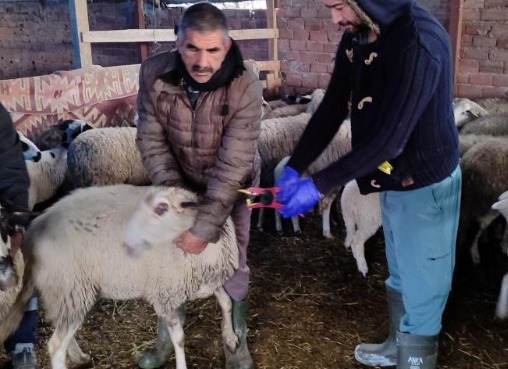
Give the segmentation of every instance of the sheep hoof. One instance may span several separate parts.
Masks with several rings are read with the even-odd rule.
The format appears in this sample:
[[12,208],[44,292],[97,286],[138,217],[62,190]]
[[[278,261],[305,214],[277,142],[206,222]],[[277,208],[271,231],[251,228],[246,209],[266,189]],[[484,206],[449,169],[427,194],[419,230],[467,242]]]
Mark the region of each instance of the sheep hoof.
[[239,347],[240,343],[238,336],[235,334],[233,333],[229,335],[223,337],[223,341],[226,346],[230,352],[235,352],[238,347]]
[[73,356],[69,355],[69,360],[75,368],[76,367],[85,367],[89,366],[92,362],[91,356],[88,354],[82,353],[78,356]]
[[334,237],[330,232],[325,232],[324,231],[323,236],[326,238],[331,240],[335,238]]

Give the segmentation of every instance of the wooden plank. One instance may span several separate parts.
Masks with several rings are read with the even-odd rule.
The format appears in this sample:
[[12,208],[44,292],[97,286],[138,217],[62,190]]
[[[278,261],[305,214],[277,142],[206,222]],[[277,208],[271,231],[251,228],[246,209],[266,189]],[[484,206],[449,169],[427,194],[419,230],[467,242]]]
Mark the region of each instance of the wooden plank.
[[460,54],[462,34],[463,7],[462,0],[450,0],[450,14],[449,33],[451,42],[452,50],[453,75],[454,89],[455,93],[457,90],[457,77],[460,60]]
[[[120,43],[141,42],[172,42],[176,40],[176,37],[173,29],[129,29],[125,30],[95,31],[82,32],[83,41],[89,43],[111,43],[116,42]],[[247,29],[243,30],[232,30],[229,32],[232,38],[236,40],[258,39],[262,39],[278,37],[278,30],[270,29]]]
[[89,31],[88,11],[87,6],[87,0],[69,0],[69,8],[73,39],[73,47],[74,61],[76,68],[80,68],[93,65],[92,56],[91,44],[85,41],[79,36]]
[[[276,14],[277,10],[275,0],[266,0],[267,16],[267,28],[271,29],[278,30],[277,23]],[[275,37],[268,40],[268,60],[278,60],[278,37]]]
[[276,72],[280,71],[280,61],[276,60],[271,60],[267,61],[255,61],[260,71],[276,71]]
[[[137,9],[138,25],[138,29],[145,29],[146,27],[144,8],[143,3],[145,2],[142,0],[137,0]],[[147,44],[145,43],[140,43],[139,46],[140,55],[141,61],[145,60],[148,56],[148,51]]]

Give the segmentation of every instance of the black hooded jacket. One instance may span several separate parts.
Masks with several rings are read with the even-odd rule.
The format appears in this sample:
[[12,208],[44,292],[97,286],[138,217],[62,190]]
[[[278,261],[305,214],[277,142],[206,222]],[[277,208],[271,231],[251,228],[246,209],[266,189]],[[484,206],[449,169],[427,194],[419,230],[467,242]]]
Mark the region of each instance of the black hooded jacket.
[[[288,165],[301,173],[313,162],[330,142],[348,113],[348,103],[351,99],[352,151],[325,169],[311,176],[320,192],[325,194],[353,179],[357,179],[362,194],[388,190],[411,190],[441,181],[457,167],[459,161],[458,132],[455,126],[452,106],[453,94],[451,49],[448,35],[442,26],[430,13],[419,6],[412,0],[356,0],[357,5],[381,28],[376,42],[367,44],[347,31],[343,36],[337,51],[334,70],[326,93],[322,103],[311,119],[290,160]],[[380,165],[387,161],[393,168],[389,174],[379,169]]]
[[28,206],[28,197],[29,179],[22,151],[22,146],[9,113],[0,103],[0,202],[1,206],[14,210],[27,210]]

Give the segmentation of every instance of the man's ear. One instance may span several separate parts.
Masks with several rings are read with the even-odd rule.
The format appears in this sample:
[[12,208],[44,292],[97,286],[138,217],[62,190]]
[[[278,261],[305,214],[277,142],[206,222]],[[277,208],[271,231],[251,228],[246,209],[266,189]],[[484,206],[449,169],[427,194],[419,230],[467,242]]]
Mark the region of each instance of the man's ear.
[[227,39],[225,43],[226,54],[228,52],[229,52],[230,49],[232,45],[232,41],[231,37],[227,37]]

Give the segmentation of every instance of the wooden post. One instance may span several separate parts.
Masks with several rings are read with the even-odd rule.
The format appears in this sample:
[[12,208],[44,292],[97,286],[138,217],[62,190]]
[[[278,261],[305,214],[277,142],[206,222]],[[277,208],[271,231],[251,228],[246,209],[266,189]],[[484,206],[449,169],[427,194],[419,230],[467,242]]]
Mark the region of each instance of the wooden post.
[[89,32],[89,24],[88,17],[87,0],[69,0],[69,8],[73,39],[73,48],[74,60],[76,68],[80,68],[93,65],[92,57],[91,44],[82,41],[82,32]]
[[[138,29],[146,29],[145,16],[143,4],[143,0],[137,0],[137,7],[138,25]],[[146,43],[140,43],[139,48],[141,60],[142,61],[146,59],[148,55],[148,51]]]
[[[278,37],[277,16],[278,0],[266,0],[267,16],[267,28],[275,31],[274,37],[268,40],[268,60],[278,61]],[[270,75],[273,73],[280,73],[280,68],[279,71],[272,72],[267,75],[267,95],[272,96],[278,94],[280,85],[280,75]]]
[[457,94],[457,78],[460,59],[461,40],[462,32],[463,8],[463,0],[450,0],[450,15],[449,32],[451,41],[452,51],[453,75],[454,90]]

